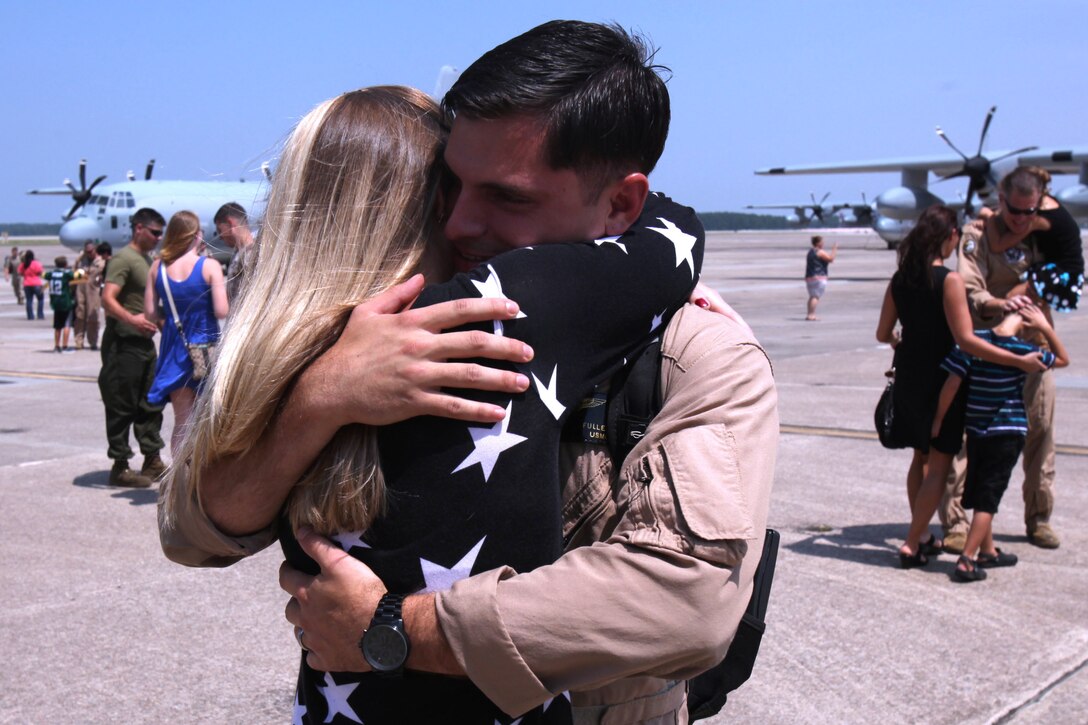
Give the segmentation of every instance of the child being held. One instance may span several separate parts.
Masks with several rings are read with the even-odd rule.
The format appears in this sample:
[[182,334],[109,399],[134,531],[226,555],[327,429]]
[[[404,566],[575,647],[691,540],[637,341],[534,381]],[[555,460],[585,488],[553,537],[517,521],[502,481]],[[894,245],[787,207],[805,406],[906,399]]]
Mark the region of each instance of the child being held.
[[[964,549],[954,572],[958,581],[969,582],[986,579],[986,568],[1016,565],[1017,556],[1003,552],[993,544],[992,521],[1023,447],[1027,431],[1027,421],[1023,401],[1023,388],[1026,374],[1018,369],[994,364],[966,355],[957,347],[942,361],[942,368],[950,373],[941,391],[932,431],[936,438],[942,422],[963,380],[967,380],[968,390],[966,419],[968,467],[962,506],[974,510]],[[1009,315],[991,330],[976,330],[976,335],[992,344],[1018,354],[1038,353],[1046,367],[1065,367],[1069,362],[1068,354],[1043,311],[1035,305],[1029,305]],[[1018,336],[1036,332],[1045,339],[1051,351],[1045,351]]]
[[43,276],[48,285],[51,307],[54,312],[54,353],[71,352],[68,347],[69,336],[71,331],[71,319],[75,305],[75,301],[71,285],[73,281],[73,271],[69,269],[66,256],[62,255],[56,258],[54,263],[55,268]]
[[986,221],[988,235],[997,241],[996,249],[1008,249],[1031,235],[1042,258],[1030,267],[1022,277],[1022,283],[1011,290],[1005,298],[1027,293],[1029,287],[1034,290],[1036,296],[1056,311],[1068,312],[1076,309],[1084,286],[1084,261],[1080,228],[1070,212],[1049,193],[1050,173],[1039,167],[1020,167],[1012,173],[1035,177],[1043,190],[1036,209],[1008,208],[1009,213],[1032,216],[1031,224],[1026,233],[1018,235],[997,222],[992,213],[980,214]]

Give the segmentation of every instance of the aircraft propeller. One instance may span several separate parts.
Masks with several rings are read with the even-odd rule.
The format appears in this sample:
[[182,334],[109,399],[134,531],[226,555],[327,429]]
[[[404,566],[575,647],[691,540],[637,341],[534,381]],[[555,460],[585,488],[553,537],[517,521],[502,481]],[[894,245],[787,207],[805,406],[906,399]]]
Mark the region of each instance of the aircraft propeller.
[[63,184],[71,190],[71,195],[75,203],[64,217],[65,222],[70,220],[80,208],[84,206],[91,198],[93,189],[101,182],[108,177],[105,175],[100,176],[93,181],[89,187],[86,184],[86,159],[80,159],[79,172],[80,188],[76,189],[73,185],[70,179],[65,179]]
[[823,222],[824,207],[822,206],[829,196],[831,192],[825,193],[818,203],[815,197],[814,192],[810,192],[810,197],[813,203],[811,207],[814,217]]
[[1037,146],[1030,146],[1009,152],[999,157],[991,159],[982,154],[982,149],[993,117],[996,111],[996,106],[992,106],[986,116],[980,137],[978,148],[974,156],[969,157],[957,148],[947,136],[940,126],[936,126],[936,133],[945,143],[964,159],[964,164],[961,169],[953,173],[942,176],[941,181],[959,177],[966,176],[969,180],[965,203],[965,211],[969,214],[973,214],[972,198],[980,190],[989,185],[996,188],[998,181],[992,173],[993,164],[1006,158],[1037,149]]

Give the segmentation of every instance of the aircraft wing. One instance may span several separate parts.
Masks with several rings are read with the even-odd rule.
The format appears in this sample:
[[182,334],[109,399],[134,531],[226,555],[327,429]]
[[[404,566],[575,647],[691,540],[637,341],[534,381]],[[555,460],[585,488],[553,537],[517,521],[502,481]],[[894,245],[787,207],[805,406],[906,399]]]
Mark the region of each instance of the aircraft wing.
[[1079,173],[1082,164],[1088,163],[1088,146],[1070,146],[1068,147],[1057,147],[1043,148],[1020,155],[1017,160],[1020,165],[1029,165],[1040,166],[1054,173],[1061,173],[1066,174]]
[[802,203],[798,204],[782,204],[760,205],[748,205],[744,208],[751,209],[787,209],[791,210],[801,208],[812,208],[814,204],[808,203]]
[[[964,160],[958,156],[944,155],[932,157],[915,157],[893,158],[871,161],[838,162],[800,166],[774,167],[756,170],[755,174],[762,175],[822,174],[831,173],[855,173],[900,172],[905,170],[930,171],[939,174],[955,173],[963,168]],[[987,154],[995,158],[1004,152]]]
[[66,187],[57,187],[59,188],[36,189],[28,190],[26,194],[33,195],[54,195],[71,196],[72,190]]

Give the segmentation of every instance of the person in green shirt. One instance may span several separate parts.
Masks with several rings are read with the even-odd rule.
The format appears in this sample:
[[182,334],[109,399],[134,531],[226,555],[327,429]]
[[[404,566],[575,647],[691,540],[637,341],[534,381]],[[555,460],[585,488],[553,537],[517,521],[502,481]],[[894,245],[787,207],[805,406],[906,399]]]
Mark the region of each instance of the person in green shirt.
[[[98,382],[105,409],[109,457],[114,461],[108,482],[114,486],[146,488],[166,470],[159,454],[164,445],[160,433],[162,422],[162,406],[151,405],[147,400],[147,394],[155,374],[157,356],[153,337],[159,328],[144,316],[144,293],[151,260],[150,255],[162,237],[165,221],[161,214],[151,208],[140,208],[132,217],[132,241],[111,258],[106,270],[102,301],[107,317],[101,348],[102,364]],[[127,466],[133,452],[129,444],[130,427],[134,433],[145,459],[138,473]]]
[[71,331],[71,320],[74,307],[74,298],[71,286],[73,278],[73,272],[68,267],[67,257],[63,255],[56,257],[54,262],[55,268],[43,276],[48,286],[51,307],[54,312],[54,353],[75,352],[68,347],[69,336]]

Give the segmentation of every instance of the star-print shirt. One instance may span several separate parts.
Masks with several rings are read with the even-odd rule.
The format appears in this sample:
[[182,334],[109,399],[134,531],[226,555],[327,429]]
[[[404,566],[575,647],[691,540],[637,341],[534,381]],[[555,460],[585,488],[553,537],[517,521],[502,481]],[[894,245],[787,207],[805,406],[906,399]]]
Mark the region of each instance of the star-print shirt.
[[[568,415],[595,386],[618,369],[660,331],[689,296],[701,265],[705,233],[693,210],[652,193],[638,221],[625,234],[584,243],[542,245],[507,252],[450,282],[425,289],[416,306],[469,297],[505,297],[518,302],[521,312],[516,319],[475,326],[530,343],[536,355],[528,365],[508,365],[531,379],[530,390],[515,396],[460,390],[458,394],[503,405],[508,413],[501,422],[488,426],[434,417],[419,417],[380,429],[379,446],[387,488],[387,513],[364,532],[344,532],[333,537],[342,548],[371,567],[393,593],[447,590],[455,581],[505,564],[522,573],[556,560],[563,551],[558,452],[561,430]],[[570,699],[561,695],[517,718],[507,716],[467,679],[407,671],[398,679],[360,673],[325,673],[310,669],[302,659],[295,708],[297,722],[338,723],[569,723]],[[316,574],[316,565],[301,552],[285,519],[279,528],[286,558],[294,568]],[[570,602],[571,607],[592,606],[592,602]],[[369,622],[359,622],[360,634]]]

